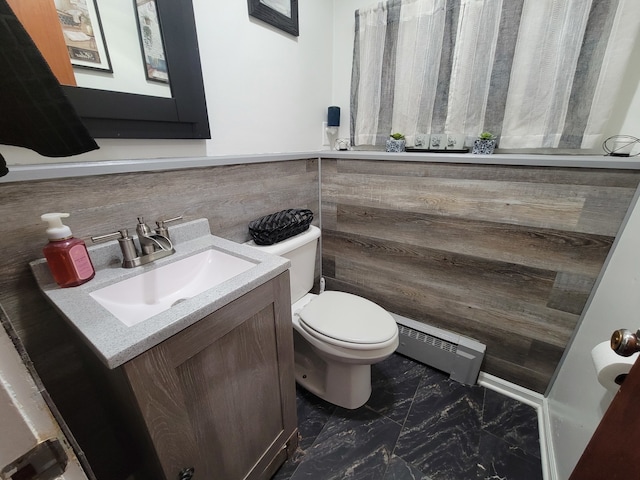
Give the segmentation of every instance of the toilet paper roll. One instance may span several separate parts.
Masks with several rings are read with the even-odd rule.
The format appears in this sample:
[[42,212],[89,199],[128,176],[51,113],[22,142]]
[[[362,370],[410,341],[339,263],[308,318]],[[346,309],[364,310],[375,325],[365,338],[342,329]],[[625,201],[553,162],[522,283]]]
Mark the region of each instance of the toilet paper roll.
[[624,357],[617,354],[611,349],[610,342],[606,341],[597,345],[592,349],[591,354],[599,383],[608,390],[615,393],[630,370],[639,354],[637,353],[629,357]]

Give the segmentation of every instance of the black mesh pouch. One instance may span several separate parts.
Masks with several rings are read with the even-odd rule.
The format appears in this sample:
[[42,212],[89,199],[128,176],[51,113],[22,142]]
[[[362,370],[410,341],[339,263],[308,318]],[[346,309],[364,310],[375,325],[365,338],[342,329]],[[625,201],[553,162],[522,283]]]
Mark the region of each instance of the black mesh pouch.
[[308,229],[310,224],[313,219],[313,211],[306,209],[287,209],[260,218],[252,221],[248,225],[249,231],[254,241],[258,245],[271,245],[296,235]]

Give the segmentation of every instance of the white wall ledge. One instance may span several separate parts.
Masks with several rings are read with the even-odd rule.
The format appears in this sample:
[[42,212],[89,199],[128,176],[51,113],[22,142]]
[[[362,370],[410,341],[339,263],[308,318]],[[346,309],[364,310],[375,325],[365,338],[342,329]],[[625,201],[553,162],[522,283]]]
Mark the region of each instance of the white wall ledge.
[[0,178],[0,183],[7,183],[38,180],[113,174],[174,170],[228,165],[260,163],[316,158],[320,155],[316,152],[306,152],[275,154],[247,155],[170,158],[142,159],[85,162],[53,163],[34,165],[8,165],[9,173],[4,177]]
[[9,183],[26,181],[127,173],[172,170],[218,166],[298,160],[315,158],[417,162],[456,163],[496,165],[529,166],[640,170],[640,157],[579,156],[561,155],[502,154],[486,155],[405,152],[401,153],[391,153],[375,151],[325,151],[223,156],[122,160],[31,165],[9,165],[9,174],[0,179],[0,183]]
[[388,160],[412,162],[461,163],[495,165],[558,167],[628,169],[636,170],[640,169],[640,157],[615,157],[600,155],[564,155],[504,154],[482,155],[451,153],[412,152],[392,153],[377,151],[323,151],[318,153],[322,158],[345,159]]

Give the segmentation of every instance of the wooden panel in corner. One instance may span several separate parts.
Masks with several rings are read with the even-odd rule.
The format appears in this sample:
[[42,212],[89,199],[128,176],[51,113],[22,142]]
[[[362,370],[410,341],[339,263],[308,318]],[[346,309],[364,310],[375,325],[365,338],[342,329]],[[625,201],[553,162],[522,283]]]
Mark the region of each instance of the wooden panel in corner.
[[59,82],[64,85],[77,86],[76,81],[54,3],[50,0],[7,0],[10,6],[37,46]]

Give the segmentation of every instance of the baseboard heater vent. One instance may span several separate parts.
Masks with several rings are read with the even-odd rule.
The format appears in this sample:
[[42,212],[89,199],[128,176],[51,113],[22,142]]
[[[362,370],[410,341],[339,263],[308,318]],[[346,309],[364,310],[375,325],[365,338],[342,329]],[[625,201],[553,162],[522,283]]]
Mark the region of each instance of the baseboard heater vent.
[[486,348],[485,345],[469,338],[394,314],[392,314],[398,325],[399,331],[399,345],[397,352],[437,369],[450,374],[450,378],[461,383],[471,385],[476,383]]

